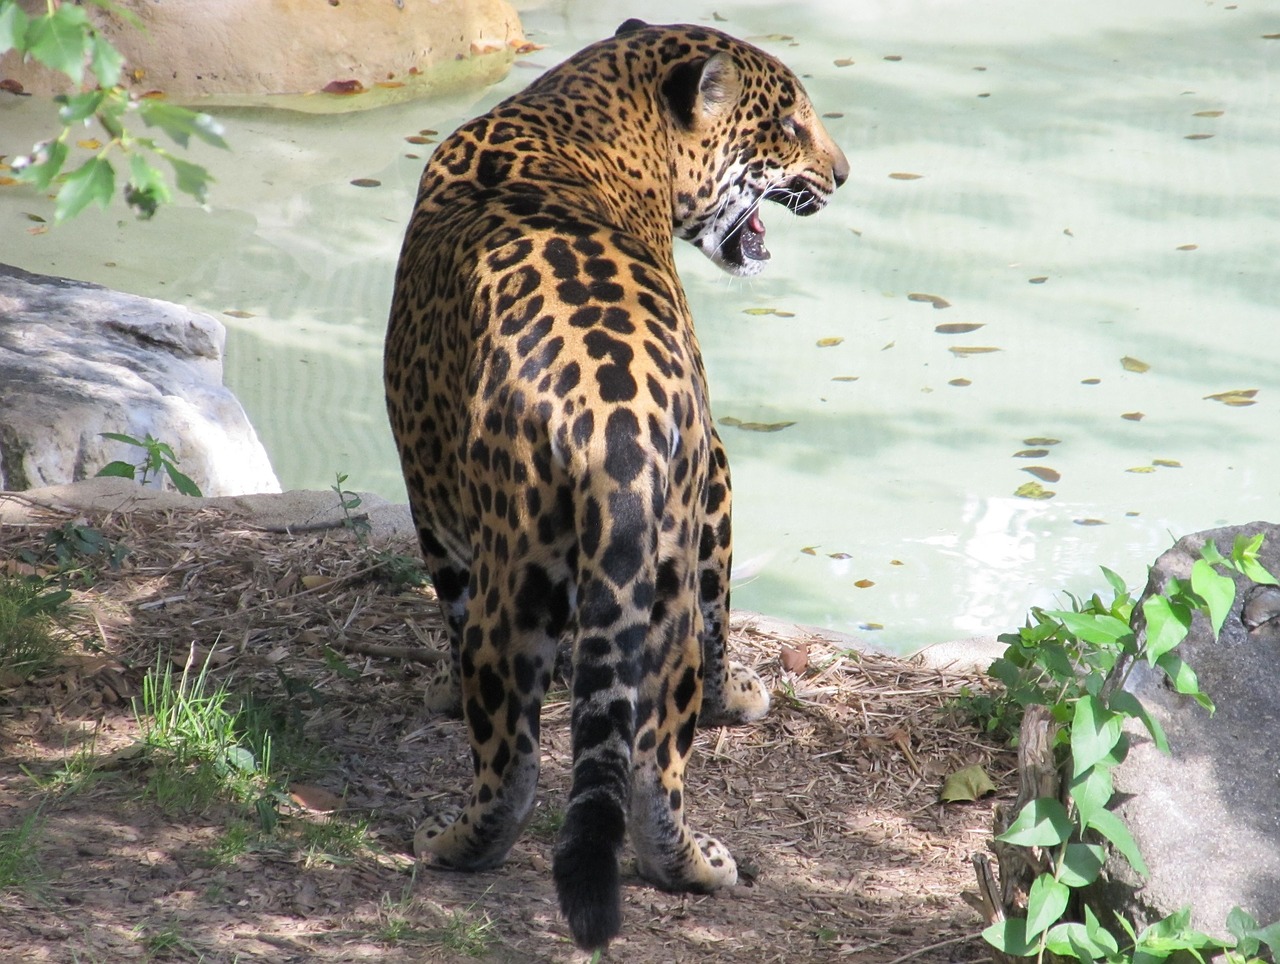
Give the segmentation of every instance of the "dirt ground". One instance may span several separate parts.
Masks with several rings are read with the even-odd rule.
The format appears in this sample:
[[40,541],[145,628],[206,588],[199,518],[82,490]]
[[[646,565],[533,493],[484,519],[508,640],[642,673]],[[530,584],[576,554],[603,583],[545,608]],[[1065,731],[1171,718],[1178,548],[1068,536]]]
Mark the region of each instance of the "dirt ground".
[[[424,711],[420,690],[443,638],[425,590],[404,589],[370,578],[370,551],[345,530],[303,533],[267,532],[217,510],[80,517],[33,508],[29,525],[0,526],[0,565],[17,572],[16,553],[68,522],[93,526],[130,551],[124,563],[76,594],[75,644],[54,672],[20,685],[0,679],[0,834],[36,814],[25,883],[0,892],[0,961],[104,962],[138,960],[233,962],[583,961],[558,915],[549,868],[555,825],[568,785],[568,707],[563,690],[551,694],[544,712],[542,777],[536,814],[503,868],[473,875],[413,868],[412,830],[424,811],[458,802],[469,783],[470,757],[462,724]],[[750,727],[704,731],[699,735],[687,788],[692,822],[726,841],[739,862],[742,881],[728,892],[705,897],[662,893],[639,879],[624,854],[624,930],[603,959],[617,962],[856,961],[877,964],[985,960],[980,917],[960,896],[974,884],[968,856],[988,843],[993,803],[940,804],[937,792],[946,773],[980,762],[1009,798],[1012,761],[957,719],[948,702],[975,679],[898,659],[844,651],[817,637],[787,638],[735,621],[735,654],[760,669],[776,698],[767,720]],[[213,651],[211,677],[289,717],[318,753],[294,777],[292,798],[274,835],[252,832],[238,853],[226,842],[255,822],[243,804],[219,803],[198,812],[172,812],[147,793],[146,762],[132,751],[141,733],[131,705],[156,658],[201,662]],[[325,821],[368,822],[359,846],[342,854],[300,845],[296,827]],[[51,784],[56,775],[88,759],[93,774],[68,792]]]

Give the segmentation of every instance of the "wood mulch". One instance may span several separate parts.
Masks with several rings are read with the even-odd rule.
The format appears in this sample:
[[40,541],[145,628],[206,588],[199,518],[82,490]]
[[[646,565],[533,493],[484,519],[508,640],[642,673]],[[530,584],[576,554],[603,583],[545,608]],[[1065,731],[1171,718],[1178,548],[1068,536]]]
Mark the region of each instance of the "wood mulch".
[[[0,890],[0,960],[77,962],[130,960],[271,961],[581,961],[557,912],[549,869],[556,817],[568,791],[569,753],[567,694],[553,691],[544,710],[543,768],[538,810],[505,866],[487,873],[459,874],[413,868],[412,829],[425,810],[457,803],[469,783],[470,759],[462,723],[427,713],[420,693],[444,642],[429,590],[398,588],[370,577],[371,552],[345,530],[299,533],[266,531],[218,508],[77,516],[31,505],[22,524],[0,525],[0,567],[20,572],[17,553],[68,522],[92,526],[130,550],[125,562],[75,593],[74,643],[56,672],[23,684],[0,680],[0,834],[37,811],[33,873],[24,886]],[[843,959],[876,964],[985,960],[981,918],[960,896],[974,887],[969,855],[988,846],[994,801],[941,805],[937,792],[946,773],[979,762],[1011,798],[1013,759],[967,727],[949,706],[963,685],[981,690],[985,680],[897,658],[845,650],[818,636],[782,636],[735,619],[733,643],[737,657],[758,667],[774,693],[774,708],[760,725],[700,733],[689,776],[690,819],[731,846],[743,880],[728,892],[707,896],[665,894],[640,881],[624,856],[624,930],[604,959],[622,962],[821,961]],[[239,697],[251,694],[292,718],[321,753],[294,788],[297,804],[284,821],[366,820],[365,842],[352,857],[329,857],[265,837],[231,861],[210,858],[244,814],[231,804],[172,816],[142,792],[146,775],[126,762],[140,732],[131,704],[156,660],[203,663]],[[79,754],[99,766],[100,778],[69,794],[39,787]],[[313,813],[319,801],[342,801],[332,818]],[[390,547],[412,557],[412,545]]]

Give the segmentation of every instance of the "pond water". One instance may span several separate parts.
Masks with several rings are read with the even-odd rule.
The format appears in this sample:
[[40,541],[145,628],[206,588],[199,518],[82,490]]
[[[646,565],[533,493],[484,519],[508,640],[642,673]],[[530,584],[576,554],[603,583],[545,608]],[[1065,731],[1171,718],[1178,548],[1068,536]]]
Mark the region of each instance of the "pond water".
[[[1032,7],[1018,0],[887,0],[693,4],[661,0],[644,5],[648,20],[709,22],[773,51],[798,71],[852,164],[850,181],[816,219],[766,211],[773,262],[758,280],[728,279],[687,245],[679,253],[735,475],[735,605],[853,634],[895,651],[1020,625],[1027,608],[1102,587],[1101,564],[1140,584],[1147,564],[1177,536],[1212,525],[1280,517],[1280,335],[1279,73],[1280,10],[1275,3],[1190,0],[1088,0]],[[115,207],[38,235],[27,215],[51,216],[51,205],[22,188],[0,188],[0,260],[187,304],[219,316],[230,329],[227,380],[248,409],[285,487],[327,488],[344,471],[351,486],[404,500],[381,397],[380,348],[396,256],[426,150],[405,140],[446,132],[635,13],[631,4],[562,2],[523,12],[527,34],[546,48],[521,59],[503,84],[468,96],[332,117],[248,110],[221,111],[232,152],[193,151],[217,178],[208,212],[182,202],[143,225]],[[0,153],[20,153],[49,128],[40,104],[0,98]]]

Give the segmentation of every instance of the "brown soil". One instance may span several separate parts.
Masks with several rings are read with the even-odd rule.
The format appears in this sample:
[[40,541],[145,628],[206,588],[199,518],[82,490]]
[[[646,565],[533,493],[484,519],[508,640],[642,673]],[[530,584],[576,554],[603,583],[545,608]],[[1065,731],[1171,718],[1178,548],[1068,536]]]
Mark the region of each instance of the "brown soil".
[[[556,817],[566,795],[569,761],[566,693],[553,691],[544,713],[543,773],[536,815],[503,868],[475,875],[417,869],[409,855],[413,828],[425,810],[456,803],[469,782],[469,756],[462,724],[424,711],[420,690],[442,640],[434,610],[421,590],[398,589],[369,577],[370,555],[345,530],[291,535],[255,529],[223,512],[203,510],[72,519],[58,510],[31,511],[31,524],[0,527],[0,566],[16,572],[18,549],[38,547],[47,531],[71,521],[92,525],[130,549],[126,562],[76,594],[75,643],[56,671],[24,683],[0,679],[0,835],[39,811],[21,885],[0,890],[0,960],[102,962],[123,960],[260,961],[582,961],[557,913],[549,866]],[[877,964],[983,960],[982,919],[960,897],[973,884],[968,855],[988,842],[992,802],[940,805],[937,790],[948,771],[979,762],[1006,788],[1011,761],[956,719],[947,706],[962,686],[982,681],[902,660],[844,651],[819,638],[783,638],[747,624],[734,625],[736,655],[756,665],[774,689],[775,705],[763,724],[700,733],[690,773],[691,819],[729,844],[742,870],[739,885],[713,897],[665,894],[638,880],[624,855],[624,931],[603,959],[622,962],[851,960]],[[141,732],[130,705],[156,658],[200,664],[212,653],[210,676],[281,710],[321,750],[310,770],[300,770],[275,834],[261,835],[252,807],[226,801],[192,813],[168,810],[146,792],[153,765],[135,750]],[[307,850],[299,830],[326,821],[368,821],[362,844],[347,854]],[[78,756],[94,763],[93,776],[68,793],[49,782]],[[251,829],[245,853],[217,858],[219,844],[244,826]]]

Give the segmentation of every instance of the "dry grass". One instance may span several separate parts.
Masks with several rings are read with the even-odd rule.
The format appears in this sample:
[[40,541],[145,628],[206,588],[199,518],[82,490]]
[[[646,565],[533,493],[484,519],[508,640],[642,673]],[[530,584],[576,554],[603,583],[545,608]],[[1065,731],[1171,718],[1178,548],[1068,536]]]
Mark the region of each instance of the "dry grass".
[[[80,593],[79,645],[53,676],[0,692],[0,827],[15,827],[43,800],[36,854],[42,878],[0,895],[0,959],[63,961],[165,960],[402,961],[470,959],[466,936],[480,941],[482,960],[580,961],[557,914],[548,867],[554,827],[568,782],[567,703],[554,691],[544,712],[543,775],[537,814],[503,869],[472,875],[413,870],[408,853],[414,824],[424,810],[457,801],[470,776],[463,725],[424,712],[421,681],[443,644],[436,613],[422,590],[400,590],[370,579],[369,557],[344,530],[297,534],[263,531],[218,510],[170,512],[142,512],[84,520],[132,549],[126,564]],[[627,873],[624,932],[605,959],[627,962],[710,961],[965,961],[983,958],[979,917],[959,896],[972,883],[967,854],[986,845],[992,804],[941,805],[936,794],[945,773],[976,761],[1007,787],[1010,761],[952,717],[947,702],[971,679],[899,659],[841,651],[819,637],[786,639],[745,622],[734,626],[736,655],[757,666],[775,691],[775,708],[761,725],[701,733],[690,774],[691,819],[731,845],[744,878],[732,891],[709,897],[663,894]],[[309,861],[295,848],[261,843],[230,863],[211,863],[207,856],[237,819],[228,807],[174,819],[138,797],[142,777],[112,756],[138,738],[129,702],[159,652],[200,660],[211,653],[215,677],[293,712],[324,756],[307,782],[343,799],[346,814],[368,819],[368,845],[349,860]],[[84,748],[106,775],[69,795],[41,794],[29,774],[47,776]],[[27,524],[0,528],[0,566],[68,518],[55,510],[32,510]]]

